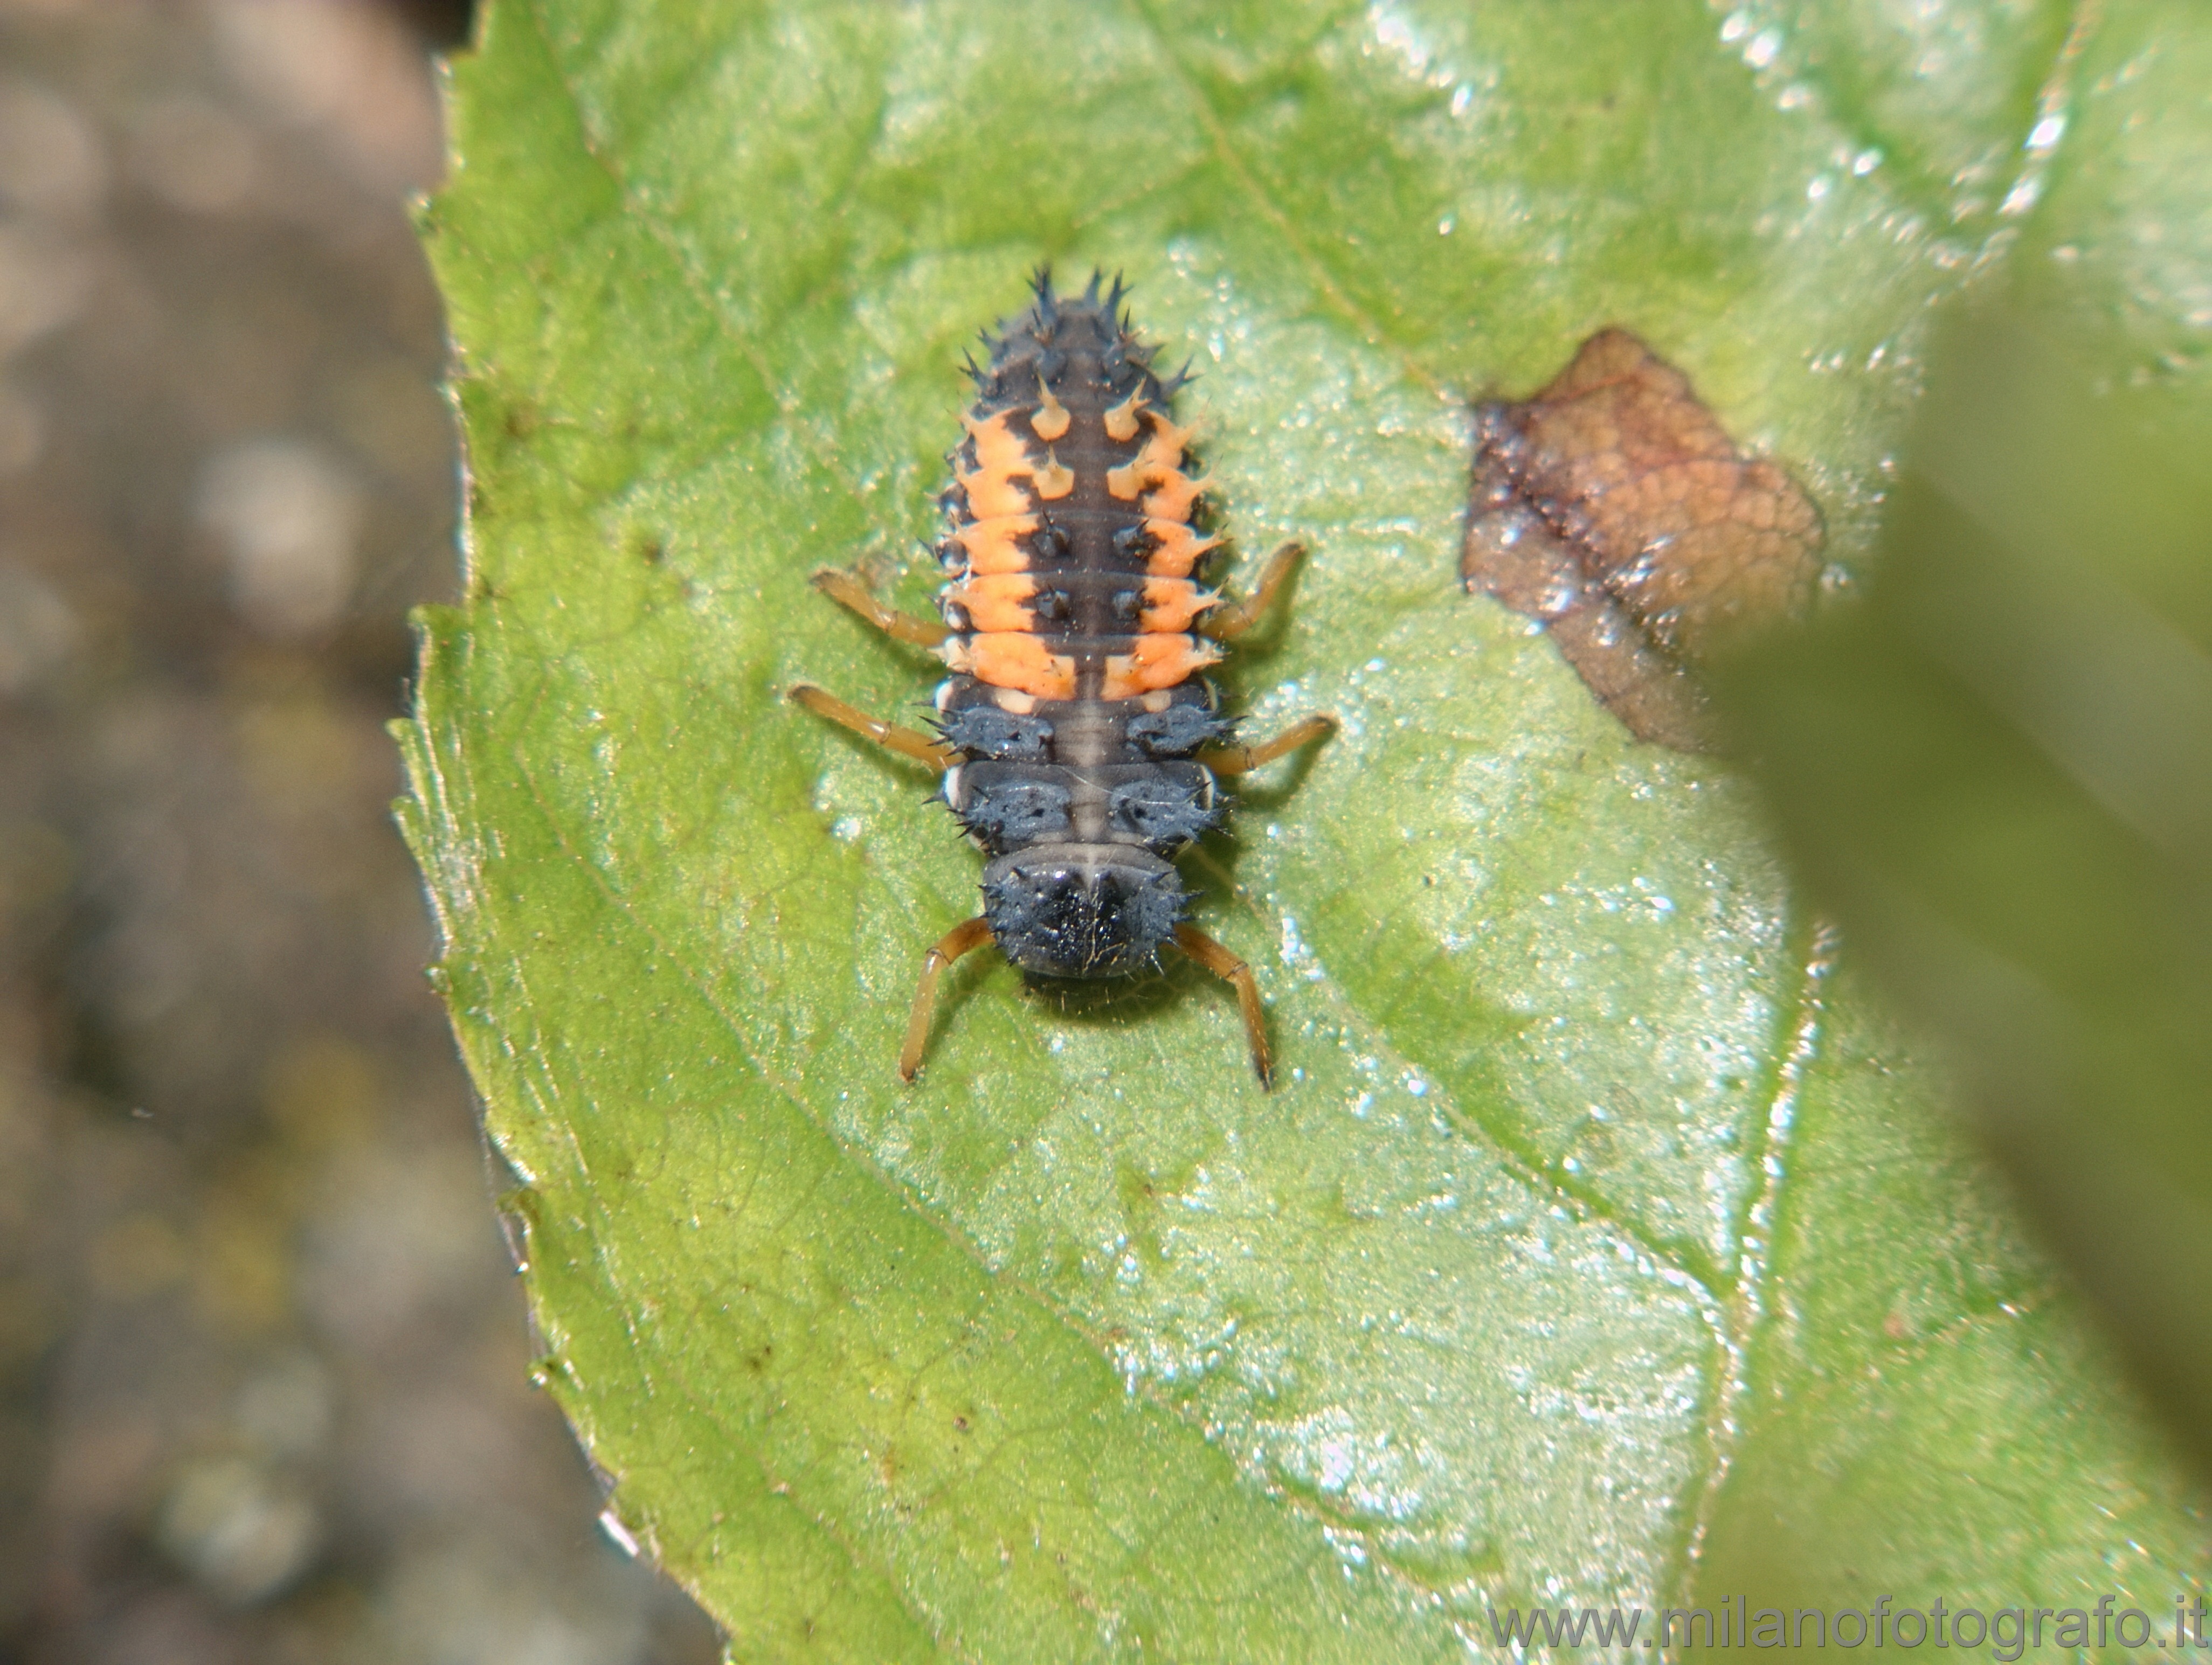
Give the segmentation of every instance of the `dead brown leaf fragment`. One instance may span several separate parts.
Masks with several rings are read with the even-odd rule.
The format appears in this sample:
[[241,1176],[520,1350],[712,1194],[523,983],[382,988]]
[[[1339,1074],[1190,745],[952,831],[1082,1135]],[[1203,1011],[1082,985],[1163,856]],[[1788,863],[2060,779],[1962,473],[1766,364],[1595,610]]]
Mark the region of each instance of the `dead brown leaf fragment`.
[[1611,327],[1588,338],[1560,376],[1525,402],[1491,401],[1476,407],[1474,459],[1462,570],[1464,584],[1542,623],[1595,697],[1640,739],[1691,751],[1711,748],[1705,697],[1692,672],[1696,663],[1746,630],[1797,614],[1808,601],[1820,566],[1821,520],[1809,499],[1778,466],[1741,453],[1684,376],[1627,330]]

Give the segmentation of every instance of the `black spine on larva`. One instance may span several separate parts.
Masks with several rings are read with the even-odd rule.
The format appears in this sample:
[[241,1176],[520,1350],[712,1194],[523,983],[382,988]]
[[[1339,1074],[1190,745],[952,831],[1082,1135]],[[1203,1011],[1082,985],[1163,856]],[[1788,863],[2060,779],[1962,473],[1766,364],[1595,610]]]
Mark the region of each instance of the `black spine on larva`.
[[[982,505],[957,482],[943,496],[951,530],[939,554],[952,579],[945,607],[956,657],[987,631],[1037,637],[1036,648],[1071,668],[1068,697],[1042,696],[981,675],[954,675],[939,693],[939,726],[964,760],[946,775],[945,798],[967,831],[992,856],[981,887],[994,935],[1008,958],[1034,973],[1085,978],[1121,975],[1152,960],[1183,914],[1187,898],[1170,858],[1220,820],[1224,798],[1195,753],[1229,733],[1211,687],[1194,669],[1212,657],[1173,628],[1144,621],[1158,516],[1109,488],[1109,472],[1129,469],[1153,430],[1129,410],[1167,415],[1179,376],[1164,384],[1151,366],[1154,352],[1118,314],[1123,291],[1118,278],[1103,297],[1098,274],[1079,297],[1058,295],[1042,270],[1029,311],[984,340],[988,362],[969,367],[978,395],[969,414],[969,437],[947,458],[957,473],[981,478]],[[975,621],[954,596],[974,567],[966,533],[991,543],[998,572],[1032,581],[1012,623]],[[1006,512],[1006,491],[980,463],[976,432],[1003,415],[999,444],[1015,434],[1033,469],[1018,516]],[[1136,697],[1107,697],[1109,663],[1143,641],[1193,668]]]

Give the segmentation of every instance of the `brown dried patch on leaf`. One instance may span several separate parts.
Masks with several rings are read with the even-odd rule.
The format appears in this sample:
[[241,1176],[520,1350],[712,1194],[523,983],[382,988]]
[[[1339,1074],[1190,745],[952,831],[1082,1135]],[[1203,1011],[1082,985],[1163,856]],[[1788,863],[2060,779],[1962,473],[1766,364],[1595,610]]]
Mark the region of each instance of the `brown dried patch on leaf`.
[[1589,338],[1560,376],[1526,402],[1489,402],[1476,408],[1476,446],[1462,572],[1464,583],[1542,622],[1595,695],[1640,738],[1690,751],[1710,748],[1705,698],[1691,672],[1696,663],[1748,627],[1775,621],[1802,609],[1819,572],[1822,529],[1817,511],[1796,484],[1774,463],[1741,455],[1682,375],[1626,330],[1608,329]]

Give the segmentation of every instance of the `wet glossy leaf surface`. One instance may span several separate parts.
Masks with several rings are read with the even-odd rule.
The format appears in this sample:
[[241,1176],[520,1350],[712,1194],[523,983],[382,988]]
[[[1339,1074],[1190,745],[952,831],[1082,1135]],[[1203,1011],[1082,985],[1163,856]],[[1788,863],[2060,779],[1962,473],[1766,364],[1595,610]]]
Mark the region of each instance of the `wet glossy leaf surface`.
[[[1596,324],[1626,323],[1688,369],[1733,431],[1801,470],[1846,562],[1863,558],[1915,384],[1927,312],[1993,245],[2067,22],[2053,6],[1945,9],[1977,45],[1904,73],[1883,9],[1844,9],[1800,37],[1745,14],[1607,6],[532,6],[504,0],[455,79],[456,176],[424,223],[452,308],[471,457],[471,602],[430,620],[407,819],[450,941],[442,975],[496,1141],[516,1169],[548,1381],[609,1473],[623,1517],[732,1630],[736,1657],[1447,1658],[1490,1644],[1489,1607],[1674,1601],[1790,1507],[1861,1497],[1893,1591],[2051,1604],[2118,1588],[2154,1611],[2203,1569],[2202,1524],[2075,1310],[1937,1109],[1936,1084],[1867,1002],[1763,839],[1736,773],[1630,741],[1525,620],[1457,590],[1470,395],[1538,382]],[[1316,707],[1346,725],[1311,763],[1250,784],[1233,832],[1188,862],[1205,926],[1261,968],[1284,1083],[1257,1092],[1226,991],[1188,965],[1062,1005],[993,961],[952,976],[922,1081],[901,1090],[891,1068],[921,949],[974,908],[976,864],[909,767],[782,702],[801,676],[896,721],[927,694],[932,670],[807,590],[813,566],[860,559],[909,608],[927,607],[939,456],[956,436],[962,340],[1018,305],[1038,259],[1127,270],[1139,323],[1203,373],[1189,395],[1243,560],[1294,534],[1315,547],[1289,628],[1237,655],[1224,681],[1261,731]],[[1954,200],[1967,165],[2012,170],[1978,205]]]

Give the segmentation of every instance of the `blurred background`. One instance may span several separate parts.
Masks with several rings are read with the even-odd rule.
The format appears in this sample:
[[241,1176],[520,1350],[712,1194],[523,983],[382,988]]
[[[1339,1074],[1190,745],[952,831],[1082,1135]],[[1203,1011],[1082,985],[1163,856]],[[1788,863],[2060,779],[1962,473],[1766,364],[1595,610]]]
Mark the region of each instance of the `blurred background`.
[[709,1623],[596,1526],[600,1492],[555,1408],[532,1387],[523,1302],[487,1199],[501,1181],[480,1146],[470,1093],[423,972],[433,948],[416,880],[387,814],[401,780],[384,724],[400,712],[410,657],[406,608],[456,593],[454,431],[436,386],[445,349],[439,305],[404,206],[437,179],[442,150],[430,53],[466,39],[467,1],[214,0],[204,4],[0,0],[0,1659],[127,1665],[240,1661],[696,1662],[720,1656]]

